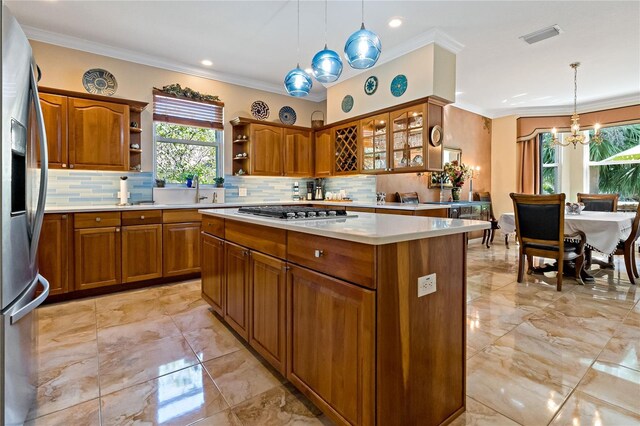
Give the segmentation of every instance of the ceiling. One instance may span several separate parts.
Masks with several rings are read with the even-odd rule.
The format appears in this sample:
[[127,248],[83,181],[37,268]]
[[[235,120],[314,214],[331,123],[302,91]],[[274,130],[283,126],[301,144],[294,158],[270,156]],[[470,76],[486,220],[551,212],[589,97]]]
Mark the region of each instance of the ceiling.
[[[457,105],[492,117],[525,112],[568,112],[573,98],[573,77],[569,62],[581,61],[578,78],[579,102],[583,107],[607,107],[640,102],[640,1],[376,1],[368,0],[365,4],[365,24],[380,35],[383,47],[381,61],[386,61],[434,40],[457,53]],[[308,67],[313,54],[324,46],[324,2],[302,0],[300,7],[300,56],[296,52],[296,1],[76,1],[50,0],[37,2],[5,1],[33,39],[276,92],[284,93],[283,76],[300,61],[301,67]],[[361,6],[359,1],[331,0],[328,5],[328,46],[341,53],[346,38],[360,26]],[[523,35],[554,24],[559,25],[563,33],[556,37],[530,46],[518,38]],[[315,81],[310,100],[320,100],[326,98],[326,89]],[[391,29],[387,24],[391,17],[403,17],[403,26]],[[212,60],[212,67],[200,65],[202,59]],[[347,68],[342,78],[356,74]]]

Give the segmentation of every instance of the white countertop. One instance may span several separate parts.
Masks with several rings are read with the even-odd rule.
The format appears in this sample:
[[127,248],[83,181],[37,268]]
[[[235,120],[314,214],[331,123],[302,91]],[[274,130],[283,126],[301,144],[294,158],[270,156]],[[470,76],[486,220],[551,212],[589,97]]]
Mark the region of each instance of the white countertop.
[[490,222],[480,221],[397,215],[386,215],[356,212],[345,217],[333,219],[297,220],[283,220],[239,213],[237,209],[225,208],[227,209],[199,209],[201,214],[287,230],[373,245],[379,245],[468,232],[486,229],[490,229]]
[[412,210],[429,210],[447,208],[451,208],[450,204],[445,205],[427,204],[410,204],[391,202],[383,204],[360,202],[310,201],[305,200],[299,202],[289,200],[285,201],[257,202],[217,203],[185,204],[164,204],[142,205],[123,206],[111,205],[83,205],[61,206],[47,206],[44,213],[64,213],[87,212],[116,211],[167,209],[220,208],[234,208],[246,206],[277,205],[295,205],[308,204],[332,206],[355,207],[383,209]]

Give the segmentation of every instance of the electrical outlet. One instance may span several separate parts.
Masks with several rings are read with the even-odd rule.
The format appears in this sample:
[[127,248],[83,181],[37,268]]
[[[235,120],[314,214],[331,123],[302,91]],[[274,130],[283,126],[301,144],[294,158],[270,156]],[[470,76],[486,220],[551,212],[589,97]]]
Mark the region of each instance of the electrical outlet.
[[239,187],[239,197],[246,197],[247,195],[247,188],[243,187]]
[[433,274],[422,276],[418,278],[418,297],[420,297],[436,292],[436,275],[434,272]]

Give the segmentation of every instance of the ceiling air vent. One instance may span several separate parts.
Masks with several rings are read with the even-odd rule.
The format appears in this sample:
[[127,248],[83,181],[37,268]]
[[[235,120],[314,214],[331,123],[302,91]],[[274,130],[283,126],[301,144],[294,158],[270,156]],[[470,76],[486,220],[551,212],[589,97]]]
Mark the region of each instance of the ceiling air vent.
[[523,40],[529,44],[533,44],[549,38],[554,37],[560,34],[561,30],[558,25],[555,25],[539,30],[520,37],[519,38]]

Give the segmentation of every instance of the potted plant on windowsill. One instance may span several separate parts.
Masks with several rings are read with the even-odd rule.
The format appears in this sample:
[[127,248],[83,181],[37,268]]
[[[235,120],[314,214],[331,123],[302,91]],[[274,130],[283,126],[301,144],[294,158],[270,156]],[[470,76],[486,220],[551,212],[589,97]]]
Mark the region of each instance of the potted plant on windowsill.
[[184,173],[183,176],[184,181],[185,179],[186,185],[187,187],[191,188],[193,184],[194,173]]
[[461,188],[464,184],[465,180],[471,175],[471,171],[468,166],[467,166],[462,163],[460,163],[456,160],[451,162],[444,165],[444,173],[448,176],[451,183],[453,187],[451,191],[452,191],[452,198],[455,202],[460,200],[460,192]]
[[224,183],[225,179],[222,177],[218,177],[214,179],[214,183],[215,182],[217,188],[222,188],[224,187]]

